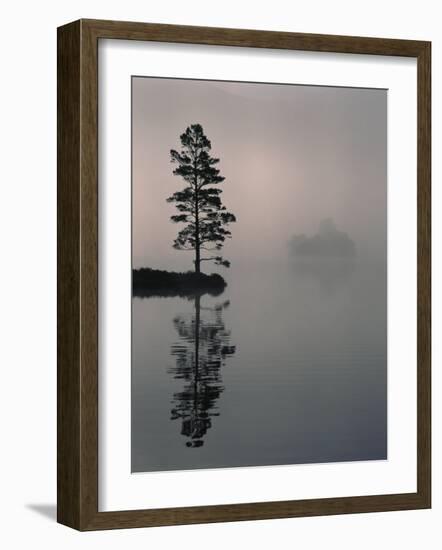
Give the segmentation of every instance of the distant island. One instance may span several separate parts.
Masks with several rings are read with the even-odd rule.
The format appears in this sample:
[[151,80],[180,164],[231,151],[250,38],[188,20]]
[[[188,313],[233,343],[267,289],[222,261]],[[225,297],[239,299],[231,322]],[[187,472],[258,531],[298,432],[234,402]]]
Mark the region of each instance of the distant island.
[[298,234],[293,236],[289,243],[291,254],[298,257],[314,257],[321,258],[325,257],[350,258],[356,256],[356,247],[354,242],[345,232],[338,230],[332,219],[325,219],[320,222],[318,233],[312,236],[307,236],[304,234]]
[[178,296],[181,297],[188,297],[205,294],[210,294],[215,296],[222,293],[226,287],[226,283],[222,276],[214,273],[209,275],[200,272],[190,271],[181,273],[147,268],[141,268],[132,270],[132,281],[133,295],[139,297],[151,297],[155,296],[168,297]]

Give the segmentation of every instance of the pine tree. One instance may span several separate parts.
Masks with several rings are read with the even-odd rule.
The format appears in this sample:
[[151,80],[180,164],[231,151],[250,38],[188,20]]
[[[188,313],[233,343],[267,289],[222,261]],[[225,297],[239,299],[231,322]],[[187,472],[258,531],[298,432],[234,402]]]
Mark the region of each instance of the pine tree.
[[196,273],[201,273],[201,261],[214,261],[216,265],[230,266],[230,262],[219,255],[201,257],[202,251],[217,251],[221,250],[226,239],[231,237],[231,233],[227,228],[228,224],[236,221],[235,215],[227,211],[220,198],[222,191],[219,186],[225,179],[216,167],[220,159],[210,156],[211,143],[204,133],[202,126],[198,124],[191,124],[180,137],[182,148],[181,152],[171,149],[171,162],[177,165],[172,174],[183,177],[187,187],[174,193],[167,201],[173,202],[180,213],[170,217],[173,222],[186,224],[179,232],[174,242],[173,247],[178,250],[195,250],[194,264]]

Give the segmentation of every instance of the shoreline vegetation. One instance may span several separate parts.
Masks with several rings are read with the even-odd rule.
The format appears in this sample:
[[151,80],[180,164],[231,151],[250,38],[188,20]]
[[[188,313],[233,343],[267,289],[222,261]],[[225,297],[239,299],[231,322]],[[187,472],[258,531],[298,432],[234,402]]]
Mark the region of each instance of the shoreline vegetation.
[[224,290],[227,284],[223,277],[217,273],[208,274],[191,271],[185,272],[175,272],[146,268],[132,269],[132,292],[134,297],[172,297],[176,296],[183,297],[190,297],[208,294],[215,296],[221,294]]

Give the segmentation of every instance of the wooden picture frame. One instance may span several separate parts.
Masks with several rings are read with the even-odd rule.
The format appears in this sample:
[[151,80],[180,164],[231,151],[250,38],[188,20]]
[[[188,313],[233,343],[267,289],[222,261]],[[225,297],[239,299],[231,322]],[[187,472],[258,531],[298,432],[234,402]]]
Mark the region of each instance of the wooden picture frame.
[[[431,43],[416,41],[200,27],[94,20],[80,20],[58,28],[58,461],[58,522],[82,531],[106,529],[323,515],[429,508],[431,504],[431,452],[430,311],[431,303],[430,258],[431,82]],[[290,50],[413,57],[417,59],[418,75],[418,227],[417,440],[417,493],[411,493],[222,505],[106,512],[98,512],[98,169],[98,41],[102,38]]]

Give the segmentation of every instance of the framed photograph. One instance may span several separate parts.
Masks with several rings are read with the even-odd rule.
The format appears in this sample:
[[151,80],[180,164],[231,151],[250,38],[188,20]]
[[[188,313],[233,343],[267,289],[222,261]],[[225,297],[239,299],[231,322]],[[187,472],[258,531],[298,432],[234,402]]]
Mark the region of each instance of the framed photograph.
[[90,20],[80,20],[58,28],[58,522],[80,530],[90,530],[429,508],[431,504],[430,351],[430,98],[430,42]]

